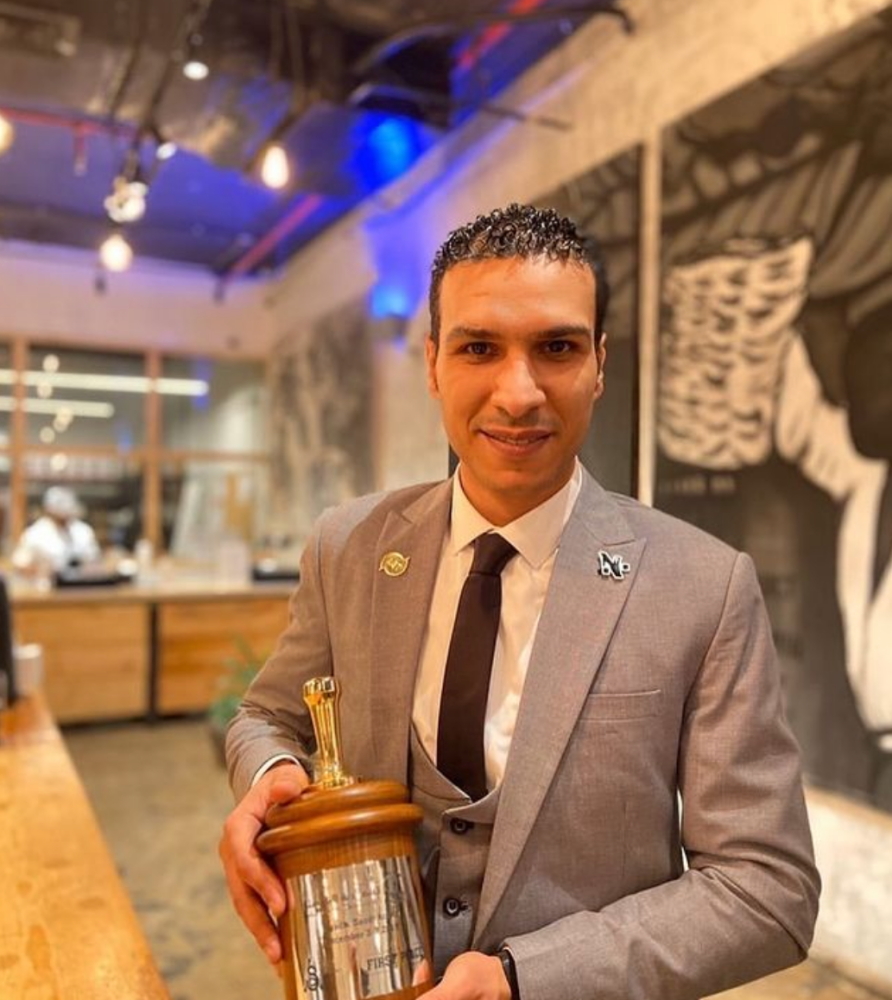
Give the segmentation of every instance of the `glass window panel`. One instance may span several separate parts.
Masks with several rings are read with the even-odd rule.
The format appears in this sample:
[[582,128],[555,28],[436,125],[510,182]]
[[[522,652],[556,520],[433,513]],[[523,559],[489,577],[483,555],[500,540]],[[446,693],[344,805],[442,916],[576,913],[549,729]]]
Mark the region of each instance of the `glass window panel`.
[[164,545],[171,555],[205,562],[214,561],[221,546],[235,539],[243,541],[253,550],[263,544],[264,526],[268,524],[269,466],[266,462],[185,460],[181,462],[165,462],[162,466],[162,525]]
[[0,446],[8,446],[11,424],[11,415],[13,403],[13,387],[14,375],[11,365],[11,349],[8,344],[0,342]]
[[112,446],[123,452],[144,444],[145,400],[148,387],[142,355],[53,347],[32,347],[29,352],[28,370],[25,376],[27,388],[27,443],[54,445],[61,448],[89,446]]
[[163,380],[160,386],[162,405],[162,444],[166,449],[234,452],[243,451],[261,451],[266,448],[267,390],[263,362],[214,360],[202,358],[164,358],[162,369]]
[[133,549],[136,541],[143,533],[143,477],[140,462],[115,456],[81,456],[59,452],[54,454],[31,454],[25,457],[25,465],[28,525],[41,516],[43,495],[50,486],[59,485],[71,488],[77,496],[84,511],[82,518],[92,525],[102,549],[112,548]]

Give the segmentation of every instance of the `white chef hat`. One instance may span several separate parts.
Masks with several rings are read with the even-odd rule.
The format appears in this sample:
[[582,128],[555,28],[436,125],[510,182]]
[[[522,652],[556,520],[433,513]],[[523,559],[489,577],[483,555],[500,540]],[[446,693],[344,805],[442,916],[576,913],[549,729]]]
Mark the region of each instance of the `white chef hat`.
[[80,516],[82,508],[75,493],[67,487],[55,486],[48,489],[44,495],[42,505],[46,513],[61,518],[74,518]]

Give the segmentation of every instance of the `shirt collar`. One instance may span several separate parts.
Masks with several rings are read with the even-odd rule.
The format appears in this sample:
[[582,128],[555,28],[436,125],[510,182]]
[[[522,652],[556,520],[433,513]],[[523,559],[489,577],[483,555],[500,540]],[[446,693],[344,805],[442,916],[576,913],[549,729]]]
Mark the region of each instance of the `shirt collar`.
[[577,458],[574,471],[568,482],[553,496],[515,520],[501,527],[494,526],[476,510],[464,492],[457,471],[453,478],[451,518],[448,551],[455,555],[485,532],[495,531],[511,542],[523,558],[535,568],[539,568],[557,549],[563,529],[569,519],[581,490],[582,482],[581,466]]

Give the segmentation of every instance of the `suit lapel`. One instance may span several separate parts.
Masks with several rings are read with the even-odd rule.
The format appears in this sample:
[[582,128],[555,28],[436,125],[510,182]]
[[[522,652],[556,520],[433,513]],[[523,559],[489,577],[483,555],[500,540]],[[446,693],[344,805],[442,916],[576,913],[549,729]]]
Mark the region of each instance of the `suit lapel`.
[[[501,790],[475,932],[475,942],[483,936],[515,868],[598,671],[633,582],[645,544],[644,539],[635,539],[617,504],[587,474],[573,513],[563,532],[544,608],[538,627]],[[630,566],[623,579],[602,576],[599,571],[601,551],[620,558]]]
[[[415,678],[443,540],[448,524],[452,488],[450,480],[434,487],[403,510],[390,512],[380,536],[376,553],[371,615],[371,701],[369,718],[374,721],[375,771],[405,781]],[[402,575],[391,576],[379,568],[383,557],[389,553],[398,553],[408,558],[408,565]]]

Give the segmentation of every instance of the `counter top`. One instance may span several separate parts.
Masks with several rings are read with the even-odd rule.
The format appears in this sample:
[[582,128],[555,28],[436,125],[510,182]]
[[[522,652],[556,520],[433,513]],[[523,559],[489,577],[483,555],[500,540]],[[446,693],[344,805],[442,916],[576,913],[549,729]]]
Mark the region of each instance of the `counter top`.
[[78,603],[140,603],[149,604],[167,602],[247,598],[288,597],[296,586],[296,581],[277,581],[242,583],[217,583],[211,578],[175,577],[155,584],[125,583],[114,586],[97,586],[67,587],[42,590],[28,583],[14,582],[10,587],[10,598],[14,606],[42,606]]
[[87,998],[91,1000],[170,1000],[133,909],[101,833],[83,787],[58,732],[40,696],[30,696],[0,714],[0,884],[3,888],[3,904],[0,908],[0,996],[44,1000]]

